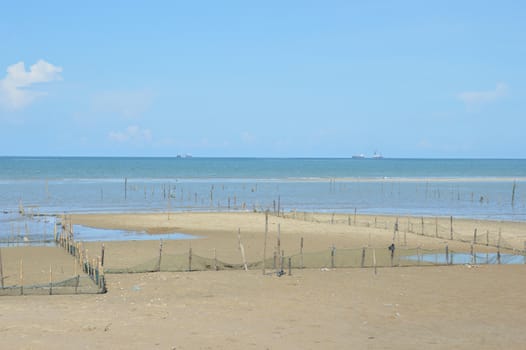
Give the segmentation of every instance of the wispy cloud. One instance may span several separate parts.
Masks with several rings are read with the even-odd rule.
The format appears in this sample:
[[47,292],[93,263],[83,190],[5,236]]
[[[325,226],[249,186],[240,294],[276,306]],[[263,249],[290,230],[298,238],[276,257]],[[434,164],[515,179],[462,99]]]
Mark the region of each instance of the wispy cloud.
[[482,91],[468,91],[459,93],[457,96],[458,99],[464,102],[467,108],[470,109],[478,107],[484,104],[490,103],[500,99],[508,95],[508,86],[504,83],[497,83],[497,84],[494,90]]
[[6,77],[0,81],[0,104],[12,110],[20,109],[30,104],[38,97],[47,94],[43,91],[35,91],[30,88],[36,84],[50,82],[63,79],[61,76],[62,68],[49,63],[43,60],[39,60],[38,62],[32,65],[28,71],[26,71],[24,62],[19,62],[8,67]]
[[240,136],[243,143],[248,144],[254,144],[256,141],[256,136],[251,133],[247,131],[243,131]]
[[115,113],[126,119],[132,119],[140,117],[151,106],[153,99],[153,93],[148,90],[139,90],[137,91],[108,91],[97,94],[93,98],[93,106],[96,111],[101,111]]
[[124,143],[139,144],[150,143],[152,140],[152,132],[148,129],[143,129],[135,125],[131,125],[133,126],[128,126],[125,130],[119,131],[112,131],[108,134],[108,138],[112,141],[120,143]]

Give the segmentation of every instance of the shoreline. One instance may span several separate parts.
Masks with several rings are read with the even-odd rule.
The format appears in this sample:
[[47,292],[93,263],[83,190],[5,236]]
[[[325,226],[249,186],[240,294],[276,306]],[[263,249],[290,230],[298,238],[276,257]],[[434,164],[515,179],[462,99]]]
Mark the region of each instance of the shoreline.
[[[322,176],[324,177],[284,177],[280,178],[274,177],[263,178],[257,177],[244,177],[240,178],[234,177],[163,177],[159,178],[141,177],[126,177],[128,181],[145,182],[156,184],[175,183],[223,182],[228,183],[234,182],[243,183],[259,183],[264,182],[275,183],[279,182],[290,183],[296,182],[303,183],[313,182],[314,183],[331,181],[352,182],[413,182],[417,183],[428,182],[434,183],[449,182],[459,182],[470,183],[487,182],[491,183],[496,182],[526,182],[526,176],[446,176],[442,177],[438,176],[417,176],[413,177],[409,176],[377,176],[355,177]],[[0,178],[0,184],[19,183],[31,183],[35,182],[40,183],[88,183],[92,182],[109,183],[119,183],[123,182],[124,177],[112,178],[78,178],[40,178],[14,179],[9,178],[5,179]]]

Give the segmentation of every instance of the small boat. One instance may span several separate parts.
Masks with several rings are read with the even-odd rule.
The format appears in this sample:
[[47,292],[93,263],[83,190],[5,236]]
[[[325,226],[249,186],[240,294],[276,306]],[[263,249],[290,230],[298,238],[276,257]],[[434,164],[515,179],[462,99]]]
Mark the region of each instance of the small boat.
[[364,154],[359,154],[357,155],[352,155],[352,158],[355,159],[364,159],[366,158]]
[[372,157],[374,159],[383,159],[384,157],[379,153],[375,152]]

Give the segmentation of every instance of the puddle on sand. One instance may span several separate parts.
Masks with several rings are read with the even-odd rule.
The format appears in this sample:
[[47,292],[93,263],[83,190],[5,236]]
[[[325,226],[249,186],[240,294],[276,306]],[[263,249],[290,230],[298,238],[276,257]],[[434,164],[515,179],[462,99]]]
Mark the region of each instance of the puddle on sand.
[[149,234],[145,232],[142,232],[123,230],[105,229],[89,227],[80,225],[74,225],[73,232],[74,230],[74,236],[76,241],[117,241],[140,240],[157,240],[161,239],[166,240],[182,240],[197,239],[201,237],[187,234],[174,232],[175,233],[157,234]]
[[442,253],[440,254],[424,254],[419,256],[415,255],[404,257],[405,260],[418,261],[435,264],[440,264],[444,265],[448,263],[451,264],[526,264],[526,259],[524,255],[504,254],[500,254],[500,258],[497,253],[477,253],[473,255],[466,253],[450,253],[446,259],[446,254]]

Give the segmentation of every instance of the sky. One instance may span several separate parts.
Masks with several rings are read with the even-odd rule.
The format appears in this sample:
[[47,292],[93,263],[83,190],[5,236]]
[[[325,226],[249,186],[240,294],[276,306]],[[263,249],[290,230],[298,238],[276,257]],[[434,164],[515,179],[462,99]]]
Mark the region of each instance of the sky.
[[526,158],[526,1],[272,1],[49,1],[5,1],[0,12],[0,156],[175,156],[179,154],[218,157],[346,157],[377,152],[386,157],[427,158]]

